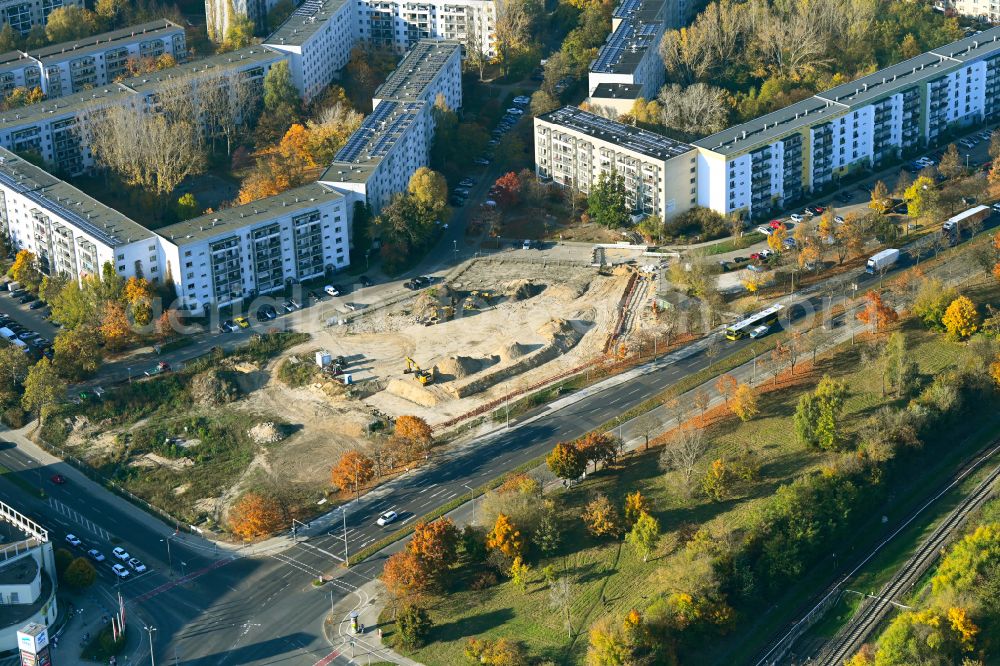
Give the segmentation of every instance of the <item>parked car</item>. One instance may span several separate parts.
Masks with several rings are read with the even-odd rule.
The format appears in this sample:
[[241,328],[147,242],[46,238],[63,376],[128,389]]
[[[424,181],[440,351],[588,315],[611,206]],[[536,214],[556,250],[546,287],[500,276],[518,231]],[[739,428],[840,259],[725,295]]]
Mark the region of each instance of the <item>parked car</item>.
[[385,526],[395,521],[398,517],[398,513],[391,510],[387,511],[380,515],[376,522],[380,526]]
[[112,551],[113,556],[117,559],[123,561],[127,561],[131,556],[125,549],[121,547],[115,547]]
[[82,541],[77,537],[73,534],[67,534],[65,538],[66,542],[70,544],[71,546],[78,547],[82,546]]
[[358,279],[359,283],[364,287],[370,287],[374,284],[372,280],[366,275],[361,275]]
[[32,301],[29,306],[29,310],[35,310],[43,308],[47,305],[44,301],[40,300]]
[[838,224],[843,224],[845,221],[843,217],[839,215],[838,215],[834,217],[834,222]]
[[762,226],[757,227],[756,231],[765,235],[765,236],[769,236],[773,231],[769,226],[765,225],[760,225]]
[[790,219],[795,222],[802,222],[804,218],[802,214],[794,213],[790,215]]
[[476,180],[471,177],[467,177],[459,182],[459,186],[464,187],[471,187],[476,184]]
[[234,332],[232,331],[238,330],[232,320],[226,320],[219,323],[219,331],[223,333]]
[[25,293],[17,299],[20,304],[26,304],[32,301],[37,297],[29,293]]
[[132,558],[128,559],[128,564],[134,571],[138,573],[142,573],[146,571],[148,567],[137,558]]
[[750,332],[750,339],[757,339],[765,336],[769,331],[769,326],[765,325],[760,326],[756,327]]
[[783,245],[788,248],[792,249],[797,247],[797,243],[795,239],[796,238],[788,237],[783,240]]
[[484,166],[490,165],[490,160],[485,157],[478,157],[474,159],[474,164]]
[[97,562],[102,562],[106,560],[105,556],[101,552],[96,549],[90,549],[87,554],[92,559]]
[[131,572],[127,568],[120,564],[113,564],[112,569],[113,573],[119,578],[123,579],[128,577]]
[[250,324],[246,317],[241,316],[235,318],[235,322],[240,329],[246,329],[250,327]]
[[324,292],[331,296],[335,297],[340,295],[340,291],[333,285],[328,285],[324,287]]

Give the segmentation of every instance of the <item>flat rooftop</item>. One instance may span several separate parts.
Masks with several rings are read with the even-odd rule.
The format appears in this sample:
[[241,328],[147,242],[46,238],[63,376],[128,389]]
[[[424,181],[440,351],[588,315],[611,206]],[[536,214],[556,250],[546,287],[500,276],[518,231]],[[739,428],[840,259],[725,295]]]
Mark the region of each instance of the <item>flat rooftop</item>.
[[445,65],[457,52],[461,53],[461,44],[456,41],[421,40],[408,52],[382,85],[377,88],[373,97],[380,100],[409,101],[416,101],[421,99],[428,86],[432,83]]
[[620,123],[570,106],[566,107],[538,116],[539,120],[579,132],[608,143],[617,145],[659,160],[665,160],[685,154],[693,149],[691,145],[645,130]]
[[600,83],[595,89],[590,99],[624,99],[635,100],[640,96],[643,88],[642,84],[612,83]]
[[214,71],[222,72],[229,68],[239,68],[276,61],[284,58],[282,54],[261,46],[252,46],[232,52],[214,55],[166,69],[87,90],[0,113],[0,131],[77,113],[93,105],[109,104],[139,92],[144,92],[173,81],[180,81],[189,77],[208,74]]
[[327,182],[347,182],[366,179],[369,172],[356,167],[375,167],[392,149],[395,144],[408,132],[423,110],[427,102],[399,102],[388,100],[379,103],[371,114],[366,117],[359,129],[355,131],[336,155],[333,161],[320,179]]
[[305,0],[292,14],[286,21],[264,40],[264,44],[285,45],[302,45],[318,31],[327,21],[343,7],[347,0]]
[[794,131],[819,124],[849,111],[872,103],[947,74],[970,61],[1000,53],[1000,27],[995,27],[980,33],[943,46],[816,95],[745,123],[727,129],[694,142],[695,146],[728,155],[743,152],[759,144],[773,142]]
[[645,21],[630,17],[623,18],[617,29],[608,38],[589,67],[591,73],[633,73],[651,48],[655,50],[659,47],[658,36],[663,29],[663,23],[659,21]]
[[23,585],[30,584],[38,574],[39,568],[38,563],[31,557],[23,557],[6,564],[0,561],[0,585]]
[[311,209],[319,204],[343,198],[342,194],[317,182],[313,182],[249,204],[224,209],[161,228],[153,232],[179,246],[193,243],[227,233],[229,231],[274,219],[277,210],[282,214],[289,214],[299,210]]
[[112,247],[151,237],[153,233],[123,214],[101,203],[74,187],[56,178],[42,169],[30,163],[8,150],[0,148],[0,182],[73,223],[82,230]]

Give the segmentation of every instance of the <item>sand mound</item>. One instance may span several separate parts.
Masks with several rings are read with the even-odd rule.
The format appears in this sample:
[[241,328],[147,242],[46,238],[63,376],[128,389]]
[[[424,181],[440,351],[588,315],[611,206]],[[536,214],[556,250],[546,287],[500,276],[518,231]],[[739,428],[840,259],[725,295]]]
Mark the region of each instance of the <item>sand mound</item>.
[[580,297],[589,289],[593,275],[581,275],[567,281],[550,285],[546,289],[546,294],[561,299],[570,300],[574,300]]
[[437,364],[438,371],[443,374],[452,376],[454,378],[464,378],[480,370],[482,366],[482,361],[471,357],[463,356],[452,356]]
[[506,363],[514,361],[522,357],[531,351],[530,346],[516,342],[512,342],[499,348],[493,353],[500,358],[500,363]]
[[391,379],[385,390],[392,394],[410,401],[416,404],[426,407],[433,407],[437,405],[439,399],[434,394],[412,378],[405,379]]
[[536,284],[530,279],[523,279],[509,282],[504,285],[504,293],[514,300],[517,301],[525,300],[538,294],[544,289],[544,285]]
[[434,313],[439,307],[452,305],[452,291],[448,285],[440,285],[421,292],[414,303],[413,308],[413,312],[417,314],[429,315]]
[[248,435],[256,444],[267,444],[279,441],[283,438],[283,434],[277,426],[272,422],[265,422],[256,425],[248,430]]
[[554,318],[538,329],[537,333],[550,341],[554,341],[556,338],[571,334],[575,331],[572,326],[567,320],[559,318]]

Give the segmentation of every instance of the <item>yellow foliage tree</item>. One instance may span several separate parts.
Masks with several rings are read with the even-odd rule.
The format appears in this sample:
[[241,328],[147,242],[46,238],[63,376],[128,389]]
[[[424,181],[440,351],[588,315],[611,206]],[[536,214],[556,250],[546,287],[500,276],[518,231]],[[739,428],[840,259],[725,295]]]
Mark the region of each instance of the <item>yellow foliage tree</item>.
[[730,405],[731,410],[740,420],[745,422],[751,420],[758,412],[758,403],[757,398],[753,390],[748,384],[742,383],[735,389]]
[[970,651],[974,648],[975,638],[981,629],[973,622],[965,608],[959,607],[950,607],[947,612],[947,617],[950,624],[964,650]]
[[99,332],[108,348],[113,350],[122,348],[129,340],[132,332],[128,318],[123,305],[116,301],[110,301],[104,304]]
[[649,513],[651,510],[648,500],[637,490],[626,495],[624,509],[626,529],[630,529],[635,522],[643,512]]
[[497,550],[512,559],[520,557],[523,550],[524,543],[521,533],[506,514],[499,513],[493,528],[487,536],[486,544],[488,549]]
[[942,323],[951,337],[958,339],[964,339],[974,334],[978,329],[980,318],[975,304],[968,298],[961,295],[948,306],[942,319]]
[[293,123],[286,132],[278,146],[278,151],[280,155],[293,164],[302,168],[311,168],[316,166],[311,153],[309,131],[302,125],[298,123]]
[[781,224],[774,228],[767,238],[767,243],[770,249],[776,253],[780,253],[784,248],[784,242],[788,235],[787,227],[783,224]]
[[616,536],[619,532],[619,520],[614,508],[607,496],[600,494],[588,503],[582,516],[588,530],[595,536]]
[[131,311],[134,322],[140,326],[146,326],[151,320],[151,310],[152,294],[149,282],[145,278],[131,277],[126,282],[123,291],[123,296]]

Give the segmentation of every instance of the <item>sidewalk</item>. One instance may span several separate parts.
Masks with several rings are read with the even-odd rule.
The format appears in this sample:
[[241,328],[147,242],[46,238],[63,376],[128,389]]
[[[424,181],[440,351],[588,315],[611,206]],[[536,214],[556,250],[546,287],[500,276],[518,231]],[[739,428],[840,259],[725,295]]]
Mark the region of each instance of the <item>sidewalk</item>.
[[[415,661],[399,654],[383,645],[381,627],[378,621],[380,615],[388,602],[388,595],[380,580],[376,579],[361,586],[353,593],[345,596],[333,606],[329,615],[324,622],[324,633],[330,645],[340,648],[340,655],[362,663],[370,663],[374,661],[386,661],[407,666],[421,666],[420,662]],[[358,612],[357,624],[365,630],[356,634],[351,629],[351,614]],[[367,662],[361,660],[367,658]]]

